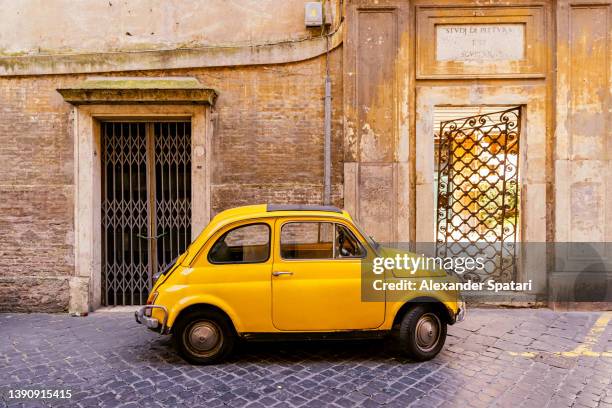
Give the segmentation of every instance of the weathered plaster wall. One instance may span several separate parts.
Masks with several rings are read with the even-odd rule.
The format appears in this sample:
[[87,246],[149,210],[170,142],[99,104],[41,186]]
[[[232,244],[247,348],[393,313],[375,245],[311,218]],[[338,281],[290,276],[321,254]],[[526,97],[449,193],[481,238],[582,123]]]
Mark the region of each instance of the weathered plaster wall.
[[330,41],[324,36],[321,27],[306,28],[304,21],[304,2],[299,0],[195,1],[110,1],[70,2],[63,0],[40,2],[30,0],[19,2],[0,0],[3,12],[0,18],[0,76],[42,75],[109,72],[243,65],[261,65],[294,62],[314,58],[325,53],[328,46],[333,49],[342,43],[342,6],[340,0],[326,0],[324,16],[330,36]]
[[[34,310],[59,311],[67,309],[69,300],[68,278],[74,274],[74,159],[70,106],[55,89],[73,85],[86,77],[79,75],[34,77],[0,78],[0,262],[0,310]],[[298,63],[251,67],[239,67],[118,73],[124,76],[195,76],[204,85],[220,93],[214,108],[215,119],[213,140],[211,208],[212,214],[229,207],[257,202],[289,202],[320,203],[323,189],[323,80],[325,73],[325,58],[321,57]],[[331,52],[330,61],[333,77],[333,125],[332,189],[334,203],[342,207],[342,50]]]
[[[612,22],[612,3],[595,4],[563,1],[560,5],[558,16],[558,41],[559,65],[557,81],[558,91],[555,162],[557,177],[556,199],[557,217],[556,240],[567,242],[612,242],[612,207],[609,203],[612,196],[611,162],[612,136]],[[583,64],[588,60],[588,68]]]
[[0,54],[9,55],[126,51],[131,50],[149,50],[185,47],[240,45],[281,41],[307,37],[315,32],[304,27],[304,0],[99,0],[87,1],[59,0],[0,0]]
[[[556,181],[554,193],[555,217],[555,242],[602,242],[606,245],[578,246],[568,246],[567,253],[559,254],[554,272],[550,278],[551,291],[555,298],[563,301],[587,298],[593,301],[607,301],[609,308],[612,297],[612,277],[607,266],[604,270],[602,261],[608,265],[612,251],[609,244],[612,240],[612,103],[612,1],[591,2],[562,0],[558,2],[557,17],[557,51],[558,55],[556,120],[554,161]],[[589,265],[589,272],[585,271],[585,265]],[[564,303],[558,306],[567,307]]]
[[383,241],[409,241],[409,234],[411,209],[409,205],[410,190],[409,149],[409,125],[412,114],[410,110],[411,78],[409,3],[395,0],[386,0],[375,3],[362,0],[356,0],[347,5],[347,25],[345,33],[344,107],[345,115],[344,139],[345,183],[345,206],[374,238]]

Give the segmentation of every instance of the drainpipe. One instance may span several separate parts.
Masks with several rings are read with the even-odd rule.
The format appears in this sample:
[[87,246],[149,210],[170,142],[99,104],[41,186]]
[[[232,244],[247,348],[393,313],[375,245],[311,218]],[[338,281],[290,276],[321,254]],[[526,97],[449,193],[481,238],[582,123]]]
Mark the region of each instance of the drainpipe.
[[327,205],[331,204],[331,79],[328,74],[325,79],[325,94],[324,117],[324,204]]
[[[324,184],[323,205],[331,205],[331,120],[332,116],[331,107],[331,90],[332,84],[329,69],[329,32],[326,35],[326,68],[325,85],[324,108]],[[322,5],[325,6],[325,0]],[[325,16],[325,11],[323,15]]]

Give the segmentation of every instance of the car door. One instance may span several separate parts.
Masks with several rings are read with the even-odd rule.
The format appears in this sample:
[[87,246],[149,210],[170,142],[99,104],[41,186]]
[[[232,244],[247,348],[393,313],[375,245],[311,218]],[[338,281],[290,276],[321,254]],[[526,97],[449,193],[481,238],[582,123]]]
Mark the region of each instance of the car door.
[[193,270],[187,277],[187,283],[191,288],[192,293],[202,295],[240,321],[242,330],[248,332],[269,332],[274,330],[270,316],[271,303],[270,277],[273,265],[272,243],[274,219],[257,219],[244,221],[225,226],[214,234],[195,260]]
[[[375,329],[384,322],[385,302],[361,302],[361,262],[367,255],[367,246],[357,238],[358,234],[352,227],[342,221],[331,219],[305,219],[280,219],[276,221],[274,259],[272,277],[272,321],[277,329],[291,331],[321,331]],[[342,250],[341,246],[347,246],[347,242],[339,243],[341,235],[345,240],[352,240],[353,251]]]

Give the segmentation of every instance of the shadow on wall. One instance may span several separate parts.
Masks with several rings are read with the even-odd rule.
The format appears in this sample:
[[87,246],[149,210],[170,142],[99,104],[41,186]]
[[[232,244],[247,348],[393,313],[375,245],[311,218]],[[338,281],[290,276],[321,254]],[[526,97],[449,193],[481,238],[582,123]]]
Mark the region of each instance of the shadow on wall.
[[555,269],[550,273],[549,284],[549,301],[554,304],[563,303],[603,303],[612,308],[612,264],[608,255],[610,251],[611,243],[555,243],[554,248]]

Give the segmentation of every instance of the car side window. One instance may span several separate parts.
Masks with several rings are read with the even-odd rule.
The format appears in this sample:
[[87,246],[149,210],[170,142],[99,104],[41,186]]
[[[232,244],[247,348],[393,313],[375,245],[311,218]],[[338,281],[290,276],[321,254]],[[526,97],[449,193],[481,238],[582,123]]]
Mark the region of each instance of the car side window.
[[283,225],[281,229],[280,248],[282,258],[299,260],[302,259],[329,259],[333,258],[333,223],[327,222],[291,222]]
[[340,224],[336,224],[335,245],[335,258],[359,258],[364,256],[365,252],[362,246],[352,232],[346,227]]
[[258,263],[267,261],[270,253],[270,227],[266,224],[260,223],[239,226],[224,233],[213,245],[209,251],[208,258],[209,262],[218,264],[241,263]]

